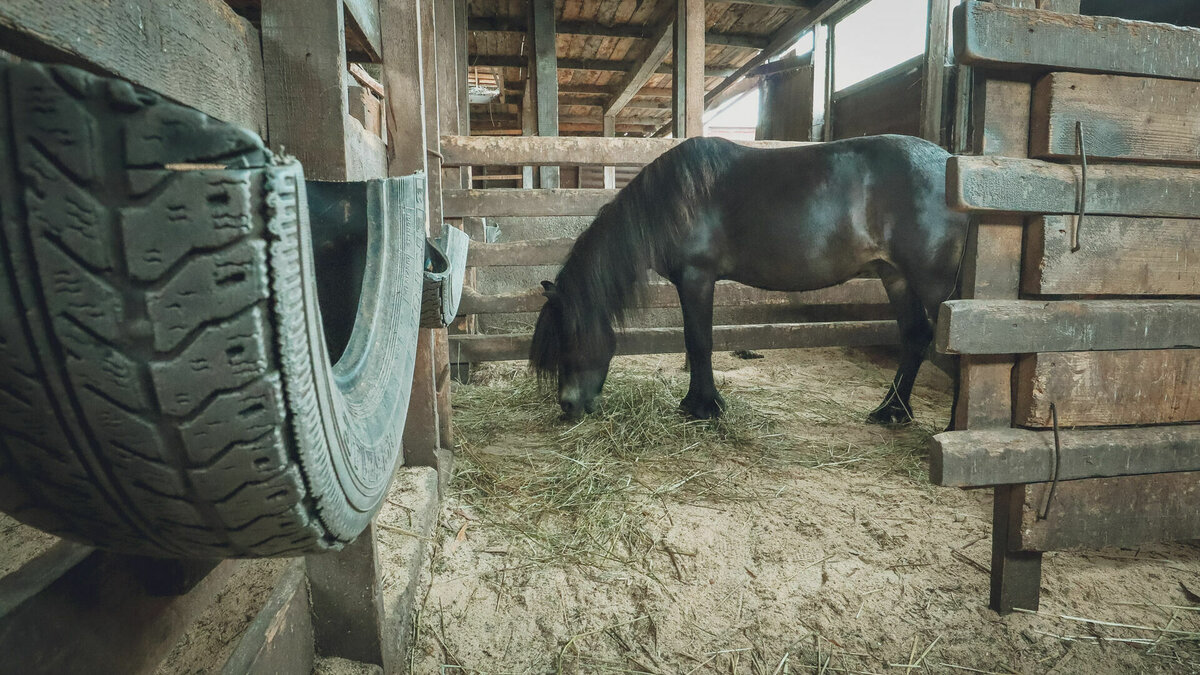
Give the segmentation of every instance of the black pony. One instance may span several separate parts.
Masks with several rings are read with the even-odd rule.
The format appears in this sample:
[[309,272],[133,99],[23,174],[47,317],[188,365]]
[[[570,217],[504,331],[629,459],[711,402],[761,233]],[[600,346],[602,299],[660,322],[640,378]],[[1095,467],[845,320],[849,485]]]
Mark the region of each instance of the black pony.
[[613,324],[621,322],[644,288],[647,269],[653,269],[676,285],[680,297],[691,381],[680,407],[696,419],[718,417],[725,404],[715,386],[711,362],[714,283],[725,278],[762,289],[796,292],[832,286],[869,271],[881,277],[899,324],[903,352],[897,374],[882,404],[868,416],[873,423],[910,422],[909,398],[916,375],[933,337],[932,322],[940,304],[954,293],[966,232],[966,216],[948,210],[945,194],[946,151],[919,138],[889,135],[794,147],[757,149],[714,138],[690,138],[650,163],[608,204],[578,238],[554,283],[544,281],[546,301],[537,320],[529,363],[544,381],[557,378],[559,403],[567,419],[593,412],[617,344]]

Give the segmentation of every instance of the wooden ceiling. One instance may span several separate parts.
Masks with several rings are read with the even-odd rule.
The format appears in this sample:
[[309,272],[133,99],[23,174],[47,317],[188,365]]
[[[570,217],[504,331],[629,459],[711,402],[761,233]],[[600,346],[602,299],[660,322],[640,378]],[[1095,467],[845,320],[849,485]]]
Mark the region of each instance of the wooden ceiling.
[[[603,107],[615,98],[654,45],[655,34],[674,15],[675,0],[556,0],[560,133],[564,135],[598,135],[601,130]],[[503,97],[487,104],[476,104],[471,106],[471,134],[520,133],[520,102],[528,71],[525,65],[530,44],[525,32],[529,8],[528,0],[468,0],[468,59],[471,66],[496,72],[504,83]],[[742,0],[737,2],[709,0],[706,4],[706,89],[711,90],[733,71],[753,59],[787,20],[816,4],[816,0]],[[664,61],[616,116],[617,134],[650,134],[670,121],[671,55],[669,49]]]

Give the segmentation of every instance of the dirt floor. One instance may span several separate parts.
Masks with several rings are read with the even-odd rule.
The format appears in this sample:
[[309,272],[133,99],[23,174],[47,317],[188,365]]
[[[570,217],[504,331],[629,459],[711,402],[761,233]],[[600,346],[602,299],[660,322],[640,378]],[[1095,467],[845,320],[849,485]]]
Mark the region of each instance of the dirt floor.
[[1045,554],[1041,613],[999,616],[987,609],[991,491],[938,488],[928,484],[924,444],[949,418],[949,382],[939,371],[926,366],[913,395],[918,424],[896,430],[862,423],[892,377],[893,360],[878,351],[828,349],[765,352],[755,361],[718,353],[713,360],[730,410],[721,424],[684,423],[673,407],[687,387],[679,356],[621,358],[615,362],[601,413],[572,428],[554,419],[554,407],[517,364],[496,364],[477,370],[472,383],[455,389],[457,434],[461,443],[456,480],[443,507],[429,592],[419,619],[415,673],[905,673],[1200,672],[1200,583],[1200,547],[1177,544],[1095,552]]

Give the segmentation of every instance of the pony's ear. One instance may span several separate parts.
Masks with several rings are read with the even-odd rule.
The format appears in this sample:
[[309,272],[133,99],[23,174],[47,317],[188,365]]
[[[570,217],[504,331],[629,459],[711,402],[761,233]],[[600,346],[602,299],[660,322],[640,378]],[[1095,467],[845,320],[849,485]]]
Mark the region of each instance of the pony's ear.
[[555,284],[553,282],[546,280],[542,280],[541,284],[544,290],[543,295],[548,298],[553,298],[557,291]]

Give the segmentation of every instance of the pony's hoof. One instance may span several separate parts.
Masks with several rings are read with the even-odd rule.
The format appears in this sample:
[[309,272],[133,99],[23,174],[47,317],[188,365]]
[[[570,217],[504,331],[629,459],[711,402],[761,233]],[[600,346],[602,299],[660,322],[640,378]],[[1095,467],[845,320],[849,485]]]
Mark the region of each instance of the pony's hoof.
[[912,423],[913,419],[909,413],[902,407],[883,406],[871,412],[867,418],[867,422],[875,424],[888,425],[904,425]]
[[710,398],[694,397],[686,397],[680,404],[680,410],[694,419],[705,420],[719,418],[726,406],[725,402],[719,393]]

